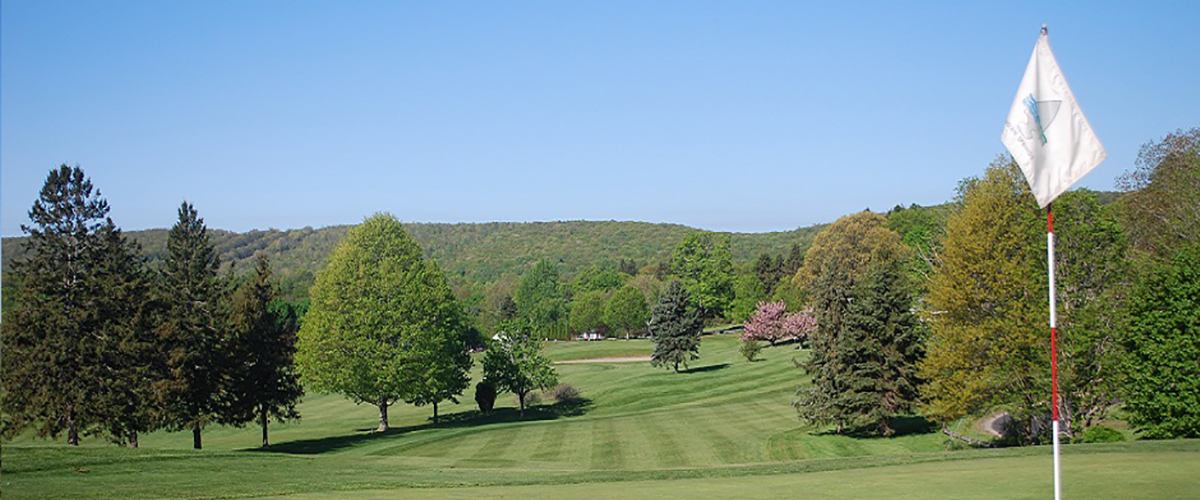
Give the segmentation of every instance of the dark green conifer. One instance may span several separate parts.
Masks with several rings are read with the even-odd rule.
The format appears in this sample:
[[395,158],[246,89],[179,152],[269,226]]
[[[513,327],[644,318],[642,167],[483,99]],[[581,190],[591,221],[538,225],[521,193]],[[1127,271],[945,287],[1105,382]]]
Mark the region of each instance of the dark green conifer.
[[295,315],[289,307],[275,306],[279,291],[273,280],[269,260],[263,252],[255,255],[255,272],[252,278],[239,286],[231,299],[226,356],[230,378],[229,389],[225,394],[219,420],[224,423],[239,425],[256,420],[262,430],[262,447],[269,447],[268,424],[271,419],[281,422],[300,418],[295,406],[304,394],[294,364],[298,326]]
[[188,429],[192,431],[194,448],[201,449],[201,430],[214,419],[219,409],[219,399],[226,374],[222,368],[222,350],[219,320],[223,315],[225,287],[218,275],[219,259],[209,240],[203,220],[191,204],[184,201],[178,211],[179,219],[168,234],[168,254],[162,269],[160,292],[166,311],[159,332],[166,355],[167,378],[158,385],[165,408],[165,424],[169,429],[178,430]]
[[700,334],[703,327],[703,319],[680,281],[676,280],[671,283],[653,309],[648,327],[654,346],[651,362],[652,366],[671,366],[677,373],[681,364],[687,369],[688,362],[699,358]]

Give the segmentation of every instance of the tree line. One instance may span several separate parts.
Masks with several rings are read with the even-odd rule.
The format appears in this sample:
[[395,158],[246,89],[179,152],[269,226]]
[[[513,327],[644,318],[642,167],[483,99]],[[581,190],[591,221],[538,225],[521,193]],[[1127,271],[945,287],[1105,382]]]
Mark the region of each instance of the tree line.
[[9,437],[31,427],[41,436],[66,435],[68,444],[77,445],[81,435],[99,435],[115,443],[137,446],[139,435],[159,429],[192,431],[196,449],[201,447],[201,430],[211,422],[238,426],[257,421],[263,431],[263,446],[268,445],[267,421],[298,418],[295,406],[303,392],[292,366],[298,316],[275,298],[278,293],[265,255],[258,257],[252,277],[240,283],[218,273],[219,264],[202,220],[192,205],[184,201],[168,237],[169,251],[159,271],[150,271],[138,245],[126,238],[108,215],[109,205],[79,167],[62,166],[50,172],[22,230],[28,234],[26,258],[13,264],[21,285],[3,315],[3,346],[4,434]]
[[[746,342],[789,336],[809,341],[811,354],[800,366],[813,381],[798,391],[794,404],[802,420],[846,431],[891,434],[896,417],[919,412],[942,424],[991,412],[1005,412],[1014,418],[1005,439],[1024,445],[1049,439],[1050,381],[1046,294],[1046,222],[1017,166],[1007,157],[999,157],[978,177],[962,181],[955,202],[945,208],[897,207],[887,214],[864,212],[843,217],[818,234],[791,282],[817,322],[815,329],[783,325],[783,308],[780,302],[763,302],[747,326]],[[1084,189],[1065,193],[1054,204],[1058,273],[1060,415],[1069,438],[1078,438],[1121,404],[1129,422],[1146,438],[1197,437],[1200,431],[1200,253],[1200,128],[1172,133],[1143,147],[1134,168],[1117,180],[1125,192],[1114,199]],[[758,347],[748,344],[742,351],[752,360]]]

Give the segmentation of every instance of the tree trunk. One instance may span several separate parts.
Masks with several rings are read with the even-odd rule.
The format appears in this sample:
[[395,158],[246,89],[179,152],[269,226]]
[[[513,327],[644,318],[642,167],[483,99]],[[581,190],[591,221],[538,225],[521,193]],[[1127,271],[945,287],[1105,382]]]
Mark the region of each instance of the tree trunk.
[[75,409],[73,404],[67,406],[67,444],[71,446],[78,446],[79,444],[78,428],[75,419]]
[[193,447],[198,450],[202,449],[201,432],[201,428],[199,423],[194,424],[192,429],[193,433]]
[[268,414],[267,409],[264,405],[261,409],[260,421],[262,429],[262,447],[265,448],[269,447],[268,432]]
[[386,397],[381,397],[379,402],[377,403],[380,413],[379,425],[376,432],[385,432],[389,430],[388,415],[388,403]]
[[436,426],[438,423],[438,404],[437,402],[433,402],[433,424]]
[[130,432],[129,440],[128,443],[128,447],[133,448],[138,448],[139,446],[138,438],[139,438],[138,432],[135,430]]
[[523,420],[524,416],[525,404],[525,397],[526,393],[523,392],[518,394],[520,412],[520,416]]

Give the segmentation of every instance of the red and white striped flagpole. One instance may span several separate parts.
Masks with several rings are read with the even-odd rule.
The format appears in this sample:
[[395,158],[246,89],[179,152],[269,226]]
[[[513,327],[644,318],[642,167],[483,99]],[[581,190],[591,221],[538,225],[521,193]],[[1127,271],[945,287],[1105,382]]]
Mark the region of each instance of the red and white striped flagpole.
[[1047,209],[1047,226],[1049,293],[1050,356],[1051,360],[1051,390],[1053,459],[1054,481],[1054,500],[1061,500],[1059,415],[1057,352],[1056,343],[1057,339],[1056,310],[1055,248],[1054,241],[1052,204],[1048,204]]

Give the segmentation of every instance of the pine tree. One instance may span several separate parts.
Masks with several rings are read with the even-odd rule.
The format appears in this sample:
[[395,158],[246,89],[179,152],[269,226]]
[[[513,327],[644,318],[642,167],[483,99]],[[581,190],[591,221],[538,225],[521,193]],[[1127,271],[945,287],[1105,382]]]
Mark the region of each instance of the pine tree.
[[917,364],[923,353],[916,319],[911,311],[912,297],[899,260],[874,267],[853,290],[837,341],[836,352],[846,370],[841,379],[842,393],[837,396],[845,401],[839,408],[843,413],[838,420],[857,427],[873,426],[885,437],[895,433],[890,423],[895,417],[913,410],[918,398]]
[[279,296],[278,288],[273,281],[269,261],[265,254],[259,253],[255,258],[255,273],[252,279],[242,284],[233,295],[230,306],[228,354],[225,358],[231,363],[227,370],[232,379],[220,419],[223,423],[239,425],[256,419],[262,430],[262,447],[269,447],[268,426],[270,418],[282,422],[299,418],[296,406],[303,393],[293,362],[296,346],[296,332],[298,328],[294,313],[288,308],[279,309],[272,306]]
[[854,376],[853,358],[844,350],[857,349],[848,321],[856,287],[877,267],[889,266],[908,257],[898,234],[887,228],[885,217],[871,212],[862,212],[843,217],[817,236],[807,254],[803,266],[792,281],[809,289],[818,328],[811,334],[811,354],[803,366],[812,379],[812,384],[799,390],[794,404],[801,418],[812,423],[835,424],[839,434],[848,425],[855,425],[858,410],[852,395],[858,384],[864,383],[862,378]]
[[110,221],[100,231],[102,250],[93,290],[98,299],[94,303],[100,316],[106,318],[101,336],[106,346],[95,354],[104,360],[106,388],[95,399],[103,414],[101,429],[109,441],[137,448],[139,434],[155,430],[159,424],[160,411],[154,391],[154,383],[164,377],[165,370],[154,329],[161,307],[152,295],[153,281],[140,254],[140,246],[126,238]]
[[688,362],[699,358],[700,334],[703,327],[703,320],[696,307],[692,305],[691,298],[680,282],[676,280],[671,283],[653,309],[648,327],[654,345],[651,366],[671,366],[677,373],[681,364],[687,369]]
[[80,168],[63,165],[50,173],[29,214],[32,225],[20,227],[29,236],[26,242],[27,260],[14,263],[14,272],[22,278],[23,286],[13,308],[4,310],[4,363],[5,411],[12,419],[9,430],[15,432],[26,426],[35,426],[39,435],[55,437],[66,431],[68,445],[78,445],[80,433],[95,431],[103,415],[97,401],[106,377],[103,358],[93,355],[107,347],[100,338],[108,320],[93,305],[97,299],[96,278],[104,244],[100,232],[112,222],[106,218],[110,208]]
[[167,378],[158,384],[164,407],[164,424],[171,430],[192,430],[194,448],[201,449],[201,430],[215,418],[220,409],[220,399],[228,374],[223,370],[221,326],[219,322],[224,313],[225,285],[218,275],[219,259],[209,240],[203,220],[191,204],[184,201],[178,211],[179,220],[168,233],[168,254],[162,268],[160,283],[160,295],[166,310],[159,331],[166,356]]

